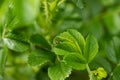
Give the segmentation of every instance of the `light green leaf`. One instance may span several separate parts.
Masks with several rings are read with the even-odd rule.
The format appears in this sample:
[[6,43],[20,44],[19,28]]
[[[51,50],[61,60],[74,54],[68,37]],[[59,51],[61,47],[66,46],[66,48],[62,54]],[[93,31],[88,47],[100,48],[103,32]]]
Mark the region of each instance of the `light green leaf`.
[[88,63],[92,61],[96,55],[98,51],[98,44],[96,39],[95,38],[95,37],[89,35],[86,40],[86,43],[84,51],[84,56],[86,59]]
[[0,49],[0,75],[3,75],[4,73],[6,61],[7,55],[7,49],[5,47],[4,49]]
[[119,80],[120,78],[120,65],[119,65],[114,69],[113,74],[113,80]]
[[48,68],[48,74],[51,80],[65,80],[65,78],[69,76],[71,73],[72,69],[67,65],[63,62],[59,62],[59,63],[52,66]]
[[32,35],[30,39],[31,42],[36,45],[40,46],[42,48],[46,49],[51,50],[51,46],[50,45],[47,41],[43,36],[39,34],[34,34],[36,35]]
[[28,59],[28,63],[33,66],[39,65],[40,66],[48,62],[50,62],[54,60],[55,56],[52,52],[50,52],[39,49],[39,50],[32,51],[32,54],[30,54]]
[[[55,38],[53,42],[55,48],[59,48],[58,49],[54,49],[56,53],[57,54],[61,54],[62,49],[65,53],[66,51],[70,53],[72,52],[76,52],[82,54],[82,49],[84,48],[85,42],[85,41],[82,35],[77,31],[73,29],[69,29],[68,31],[64,32],[57,36]],[[60,49],[60,53],[59,51]]]
[[50,11],[52,11],[56,8],[59,1],[60,0],[55,0],[51,3],[50,7]]
[[10,34],[6,35],[4,39],[3,39],[5,44],[9,49],[19,52],[23,52],[29,49],[30,45],[29,44],[25,39],[23,35],[19,34],[9,33]]
[[114,4],[115,0],[100,0],[103,5],[105,5],[105,6]]
[[15,7],[15,11],[17,15],[18,19],[19,17],[20,22],[24,24],[25,23],[26,24],[30,23],[34,20],[37,15],[39,8],[39,0],[14,0]]
[[19,22],[19,21],[16,17],[16,15],[14,9],[14,5],[12,1],[9,1],[7,6],[5,7],[7,7],[4,19],[3,24],[6,28],[7,26],[7,29],[11,29],[17,26]]
[[84,57],[80,55],[77,53],[71,53],[73,54],[69,54],[65,56],[64,60],[67,64],[68,65],[72,67],[73,69],[80,70],[84,70],[86,67],[85,61],[86,62]]

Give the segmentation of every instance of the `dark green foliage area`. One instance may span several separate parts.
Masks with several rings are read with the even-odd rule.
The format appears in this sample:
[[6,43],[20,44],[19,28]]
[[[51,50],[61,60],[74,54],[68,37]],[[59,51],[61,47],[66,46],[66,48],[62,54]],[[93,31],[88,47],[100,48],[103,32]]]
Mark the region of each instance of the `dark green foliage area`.
[[120,0],[0,0],[0,80],[120,80]]

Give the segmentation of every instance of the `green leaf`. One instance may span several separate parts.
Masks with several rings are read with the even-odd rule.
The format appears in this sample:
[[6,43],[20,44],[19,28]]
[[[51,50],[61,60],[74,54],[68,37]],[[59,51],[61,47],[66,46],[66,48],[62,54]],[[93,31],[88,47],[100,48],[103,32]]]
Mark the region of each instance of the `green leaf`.
[[23,52],[29,49],[30,46],[28,42],[25,40],[23,35],[19,34],[9,33],[10,34],[6,35],[4,39],[3,39],[5,44],[8,48],[17,52]]
[[113,45],[112,41],[105,41],[104,44],[104,51],[106,55],[107,58],[114,63],[117,63],[117,58],[116,53],[114,47],[114,43]]
[[71,73],[72,69],[67,65],[63,62],[59,62],[59,63],[52,66],[48,68],[48,74],[51,80],[65,80],[65,78],[69,76]]
[[55,11],[53,10],[57,7],[59,0],[55,0],[51,3],[50,7],[50,11]]
[[15,11],[17,15],[17,16],[19,19],[21,23],[26,24],[30,23],[34,20],[37,15],[39,8],[39,0],[14,0],[15,6]]
[[32,51],[32,54],[30,54],[28,59],[28,63],[33,66],[39,65],[40,66],[48,62],[50,62],[54,60],[55,56],[52,52],[50,52],[39,49],[40,50],[36,50]]
[[113,74],[113,80],[119,80],[120,78],[120,65],[119,65],[114,69]]
[[120,26],[119,28],[120,22],[120,20],[119,11],[117,11],[113,13],[109,13],[104,16],[104,21],[107,28],[110,34],[114,34],[114,35],[119,33],[120,31]]
[[2,4],[3,4],[4,0],[0,0],[0,9]]
[[3,75],[4,73],[6,61],[7,55],[7,49],[5,47],[4,49],[0,49],[0,75]]
[[84,57],[77,53],[71,53],[73,54],[69,54],[65,56],[64,60],[67,64],[68,65],[72,67],[73,69],[80,70],[84,70],[86,67],[85,61],[86,62]]
[[106,5],[110,5],[114,4],[115,0],[99,0],[103,3],[101,4],[108,6]]
[[82,35],[77,31],[73,29],[69,29],[68,31],[64,32],[57,36],[55,38],[53,42],[55,48],[59,48],[58,49],[54,49],[56,53],[57,54],[61,54],[61,51],[72,53],[70,52],[76,52],[82,54],[82,49],[84,48],[85,42],[85,41]]
[[34,34],[36,35],[32,35],[30,39],[31,42],[36,45],[40,46],[42,48],[46,49],[51,50],[51,47],[47,40],[41,35],[39,34]]
[[84,52],[84,56],[86,59],[88,63],[92,61],[96,55],[98,51],[98,45],[97,41],[95,37],[89,35],[86,40],[86,42]]
[[4,19],[3,24],[6,28],[7,26],[7,29],[11,29],[17,26],[19,22],[19,21],[16,17],[16,15],[14,9],[14,5],[12,1],[9,1],[9,2],[6,7],[7,7]]
[[72,0],[75,5],[80,9],[83,9],[84,7],[83,1],[81,0]]
[[96,69],[99,67],[103,67],[109,74],[112,70],[112,68],[109,62],[107,62],[109,61],[99,55],[97,56],[96,56],[94,60],[89,64],[90,66],[90,68],[91,70]]
[[120,62],[120,38],[118,37],[114,37],[113,39],[114,49],[116,53],[117,61],[119,64]]

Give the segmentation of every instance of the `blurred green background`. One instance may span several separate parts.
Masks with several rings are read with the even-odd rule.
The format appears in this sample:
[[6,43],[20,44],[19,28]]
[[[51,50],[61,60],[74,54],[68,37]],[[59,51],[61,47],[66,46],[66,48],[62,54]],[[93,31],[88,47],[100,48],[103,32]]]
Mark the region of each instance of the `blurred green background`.
[[[9,36],[9,33],[14,33],[18,36],[16,38],[18,41],[20,37],[23,41],[27,41],[29,42],[30,37],[34,34],[40,34],[52,45],[53,38],[57,35],[64,31],[68,29],[76,29],[85,37],[89,34],[90,34],[94,35],[97,39],[99,43],[99,52],[96,58],[91,62],[90,66],[92,70],[96,69],[99,67],[104,67],[108,74],[108,78],[104,79],[107,80],[111,80],[120,79],[119,75],[120,75],[120,43],[120,0],[0,0],[0,53],[0,73],[2,73],[0,77],[0,80],[50,80],[47,74],[47,70],[48,66],[47,64],[43,66],[45,67],[34,66],[30,66],[28,63],[28,57],[30,53],[33,48],[33,44],[30,44],[30,48],[26,51],[22,51],[17,48],[18,50],[19,51],[15,51],[15,50],[5,46],[2,40],[3,37]],[[65,80],[89,80],[88,75],[86,71],[79,71],[73,70],[72,74]],[[117,74],[117,79],[116,77],[115,79],[116,75],[110,75],[113,74]],[[27,50],[27,47],[22,48]],[[37,45],[36,48],[38,48]]]

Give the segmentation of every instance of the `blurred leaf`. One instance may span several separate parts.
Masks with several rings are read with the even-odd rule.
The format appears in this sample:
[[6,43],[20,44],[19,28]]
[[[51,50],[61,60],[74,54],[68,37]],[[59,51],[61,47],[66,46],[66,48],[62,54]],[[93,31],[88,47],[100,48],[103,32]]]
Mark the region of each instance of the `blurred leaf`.
[[119,65],[114,69],[113,74],[113,80],[119,80],[120,78],[120,65]]
[[67,65],[63,62],[60,62],[48,68],[48,74],[51,80],[65,80],[65,78],[69,76],[71,74],[71,70],[73,70]]
[[75,5],[80,9],[83,9],[84,7],[83,1],[81,0],[72,0]]
[[106,5],[110,5],[114,4],[115,0],[100,0],[102,4],[106,6]]
[[52,11],[56,8],[59,1],[60,0],[55,0],[51,3],[50,7],[50,11]]
[[104,21],[107,28],[111,35],[112,34],[118,34],[120,31],[120,26],[119,28],[120,23],[120,19],[119,12],[115,11],[117,12],[111,13],[107,13],[104,17]]
[[115,63],[117,63],[117,59],[115,49],[114,51],[114,47],[112,41],[108,41],[104,42],[104,47],[105,51],[104,51],[106,55],[109,60]]
[[64,60],[67,64],[68,65],[72,67],[73,69],[80,70],[84,70],[86,67],[85,61],[86,62],[84,57],[80,55],[77,53],[71,53],[73,54],[69,54],[65,56]]
[[16,17],[14,10],[14,5],[12,1],[9,1],[7,6],[5,7],[7,7],[4,19],[3,24],[3,26],[9,28],[10,29],[16,27],[16,26],[18,23],[19,22],[17,18]]
[[29,49],[30,46],[28,42],[24,40],[24,37],[26,37],[20,34],[16,35],[18,34],[9,33],[6,37],[5,35],[4,41],[5,45],[10,49],[18,52],[23,52]]
[[18,1],[20,0],[14,0],[15,5],[15,9],[17,16],[19,19],[21,23],[26,24],[30,23],[36,18],[39,8],[39,0],[24,0]]
[[86,40],[86,42],[84,52],[84,56],[86,59],[88,63],[92,61],[96,55],[98,51],[98,45],[97,41],[95,37],[89,35]]
[[5,0],[0,0],[0,9],[1,7],[1,6],[4,1]]
[[113,39],[114,49],[116,53],[116,56],[119,64],[120,61],[120,38],[118,37],[114,37]]
[[58,49],[54,49],[57,55],[58,54],[62,54],[60,52],[62,51],[71,53],[72,52],[76,52],[82,54],[82,50],[84,47],[85,41],[83,37],[78,31],[71,29],[67,30],[69,31],[64,32],[57,36],[55,38],[53,42],[53,43],[55,47],[55,48],[59,48]]
[[41,35],[39,34],[34,34],[36,35],[32,35],[30,39],[31,42],[36,45],[40,46],[40,47],[45,49],[48,48],[46,49],[51,50],[51,47],[47,40]]
[[7,49],[5,47],[4,49],[0,49],[0,75],[3,75],[5,71],[5,67],[7,56]]
[[39,50],[32,51],[32,54],[29,55],[28,62],[30,65],[34,66],[38,65],[41,66],[48,62],[50,62],[54,60],[55,56],[52,52],[50,52],[39,49]]
[[109,62],[104,58],[99,55],[97,56],[96,56],[94,60],[90,63],[90,69],[97,69],[99,67],[103,67],[108,73],[112,71],[112,68]]

